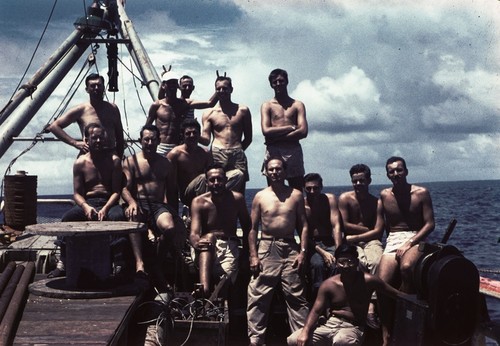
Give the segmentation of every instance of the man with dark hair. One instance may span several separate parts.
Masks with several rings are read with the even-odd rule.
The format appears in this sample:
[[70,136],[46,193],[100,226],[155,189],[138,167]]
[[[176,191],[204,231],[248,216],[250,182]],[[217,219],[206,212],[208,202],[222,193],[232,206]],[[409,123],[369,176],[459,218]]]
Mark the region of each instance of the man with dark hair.
[[[86,126],[92,123],[96,123],[102,125],[107,134],[107,140],[104,146],[106,150],[114,151],[121,159],[124,151],[124,139],[120,113],[116,105],[103,100],[105,88],[104,78],[97,74],[91,74],[86,77],[85,83],[86,87],[85,89],[89,96],[90,101],[78,105],[72,108],[48,126],[47,129],[64,142],[80,150],[81,154],[89,151],[88,143],[84,139],[84,130]],[[79,140],[73,138],[63,129],[71,124],[76,122],[78,125],[83,138]]]
[[[157,256],[161,256],[155,262],[155,277],[158,289],[163,292],[167,290],[167,285],[164,277],[166,270],[163,256],[169,251],[176,255],[178,250],[184,246],[187,231],[177,214],[178,202],[176,184],[176,173],[170,161],[156,152],[160,134],[159,129],[153,125],[145,125],[140,132],[140,140],[142,151],[126,158],[123,163],[123,173],[126,180],[121,195],[128,206],[125,211],[126,216],[129,220],[147,222],[151,228],[155,231],[158,242]],[[137,253],[137,257],[142,255]]]
[[391,181],[394,187],[384,189],[381,193],[382,210],[388,231],[387,243],[379,267],[378,273],[380,277],[391,285],[395,285],[396,273],[401,272],[401,290],[410,293],[415,289],[411,274],[413,266],[421,254],[418,250],[418,243],[423,240],[434,230],[435,224],[431,197],[429,191],[424,187],[407,183],[408,171],[405,160],[400,157],[390,157],[386,163],[387,176]]
[[[73,166],[73,184],[74,190],[73,197],[76,205],[66,212],[62,218],[62,222],[79,221],[101,221],[105,220],[112,221],[125,221],[123,210],[118,203],[120,197],[121,181],[121,161],[117,155],[105,150],[106,132],[103,126],[92,122],[84,128],[84,140],[88,148],[88,152],[78,157]],[[56,242],[61,248],[61,257],[57,264],[56,269],[49,273],[48,277],[56,277],[65,275],[65,247],[64,237],[60,237]]]
[[[206,171],[206,181],[209,191],[195,198],[191,206],[191,223],[190,242],[198,255],[200,280],[204,291],[195,293],[208,297],[212,287],[213,278],[217,281],[224,276],[229,277],[234,284],[238,270],[239,248],[239,240],[236,235],[238,220],[243,232],[243,239],[247,239],[251,223],[244,196],[240,193],[226,189],[227,178],[223,167],[219,164],[211,164]],[[246,241],[244,241],[244,249],[248,248]]]
[[205,171],[207,167],[212,161],[211,154],[205,149],[199,146],[198,143],[200,137],[201,125],[194,119],[185,119],[181,125],[181,129],[183,144],[176,146],[167,154],[167,158],[173,163],[176,173],[180,199],[184,205],[190,207],[192,199],[197,196],[206,192],[207,190]]
[[[414,185],[407,182],[408,171],[405,160],[401,157],[393,156],[386,161],[386,170],[387,176],[391,181],[394,187],[384,189],[381,193],[382,210],[385,220],[386,228],[388,232],[385,249],[379,264],[377,274],[382,280],[406,293],[413,293],[415,289],[413,279],[413,270],[416,263],[422,254],[418,249],[419,242],[424,240],[434,229],[435,225],[433,208],[430,193],[425,187]],[[387,319],[383,310],[387,310],[387,303],[379,296],[381,318],[383,323],[383,337],[384,345],[388,344],[390,336]]]
[[[362,345],[365,323],[370,299],[374,291],[381,292],[396,296],[399,292],[376,276],[358,271],[359,261],[355,245],[343,243],[335,251],[338,274],[325,280],[320,288],[316,299],[303,328],[293,333],[286,339],[289,346],[322,345]],[[319,317],[323,315],[325,311],[329,312],[326,323],[318,325]]]
[[[231,96],[233,89],[231,78],[224,76],[220,76],[216,79],[215,88],[219,101],[219,105],[204,113],[202,118],[203,130],[200,142],[204,145],[211,145],[211,150],[214,162],[218,162],[223,166],[230,181],[234,181],[234,186],[229,187],[231,190],[240,192],[244,194],[246,183],[249,179],[247,159],[244,151],[248,148],[252,141],[252,123],[250,110],[247,106],[235,103],[231,100]],[[210,141],[213,135],[213,142]]]
[[335,273],[335,266],[334,251],[342,242],[343,226],[342,219],[337,204],[337,200],[335,194],[326,193],[322,193],[323,185],[322,177],[317,173],[310,173],[304,176],[305,186],[304,188],[306,197],[304,198],[309,237],[311,238],[309,256],[310,270],[310,278],[312,289],[311,296],[312,302],[316,298],[317,292],[322,282]]
[[[306,118],[306,111],[303,103],[290,97],[287,90],[288,82],[288,75],[286,71],[281,69],[274,69],[269,76],[269,82],[275,93],[274,98],[262,104],[261,109],[261,122],[262,132],[265,138],[266,149],[265,160],[271,156],[281,156],[288,164],[287,174],[286,178],[290,186],[302,191],[304,184],[303,177],[305,173],[304,168],[302,148],[298,141],[307,137],[308,131],[308,126]],[[265,168],[263,165],[263,173],[265,173]]]
[[[364,271],[373,274],[377,272],[378,265],[383,252],[383,249],[381,240],[384,228],[384,222],[382,212],[382,202],[376,197],[369,193],[369,185],[371,182],[371,171],[369,167],[364,164],[355,164],[349,171],[353,188],[353,191],[342,193],[339,198],[339,207],[344,223],[346,237],[345,238],[347,242],[356,246],[359,254],[360,268]],[[375,304],[372,302],[369,307],[368,320],[367,322],[370,327],[375,328],[379,327],[378,321],[375,312]]]
[[[179,80],[179,89],[181,93],[181,99],[188,100],[190,100],[191,95],[195,88],[193,78],[187,75],[183,75]],[[195,108],[190,108],[186,114],[185,119],[193,119],[195,118],[194,109]]]
[[157,148],[158,153],[166,157],[168,153],[175,146],[180,144],[180,125],[191,109],[202,109],[214,106],[217,102],[217,95],[215,94],[207,101],[199,101],[177,97],[177,91],[179,87],[179,80],[178,75],[171,71],[165,71],[162,76],[162,81],[159,94],[159,99],[150,106],[147,119],[146,124],[156,124],[160,131],[160,143]]
[[[258,192],[253,200],[251,213],[252,225],[249,235],[250,269],[253,275],[248,287],[248,304],[247,309],[248,333],[251,345],[261,345],[265,343],[265,335],[268,323],[269,311],[274,292],[277,287],[281,286],[287,306],[288,320],[290,328],[292,332],[302,327],[308,312],[308,304],[305,297],[304,282],[304,273],[308,240],[308,229],[302,192],[285,185],[284,181],[286,174],[283,158],[279,157],[270,157],[265,164],[267,176],[270,182],[270,186]],[[295,242],[295,231],[300,235],[300,245]],[[261,237],[257,247],[257,235],[260,229]]]

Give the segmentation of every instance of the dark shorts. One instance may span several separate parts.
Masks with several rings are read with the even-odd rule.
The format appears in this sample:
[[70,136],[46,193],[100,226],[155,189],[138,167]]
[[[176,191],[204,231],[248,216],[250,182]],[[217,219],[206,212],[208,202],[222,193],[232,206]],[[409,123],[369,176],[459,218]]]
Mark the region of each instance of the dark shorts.
[[137,202],[142,212],[141,221],[146,222],[152,227],[156,230],[156,225],[157,221],[161,214],[166,213],[170,213],[174,218],[178,216],[172,207],[165,203],[157,202],[153,202],[145,200],[138,200]]

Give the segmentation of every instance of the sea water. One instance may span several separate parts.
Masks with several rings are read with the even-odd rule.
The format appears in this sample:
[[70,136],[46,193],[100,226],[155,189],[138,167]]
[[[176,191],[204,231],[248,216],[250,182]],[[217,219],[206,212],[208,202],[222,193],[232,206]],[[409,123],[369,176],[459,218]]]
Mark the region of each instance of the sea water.
[[[432,243],[441,241],[451,220],[456,218],[457,222],[455,229],[447,243],[456,247],[463,252],[463,255],[474,263],[482,276],[500,280],[500,228],[500,181],[462,181],[458,182],[443,182],[419,183],[418,185],[427,187],[430,191],[433,203],[436,224],[435,231],[428,237],[427,241]],[[38,217],[60,218],[69,207],[67,204],[54,205],[40,204],[38,208]],[[500,300],[488,297],[487,302],[491,318],[500,322]],[[337,187],[325,187],[323,191],[333,193],[338,197],[340,193],[351,190],[350,186],[341,186]],[[247,205],[249,209],[253,198],[258,189],[247,189],[246,194]],[[371,193],[378,196],[382,189],[389,186],[375,185],[370,187]],[[71,196],[50,196],[60,198],[71,198]],[[42,196],[47,199],[49,196]]]

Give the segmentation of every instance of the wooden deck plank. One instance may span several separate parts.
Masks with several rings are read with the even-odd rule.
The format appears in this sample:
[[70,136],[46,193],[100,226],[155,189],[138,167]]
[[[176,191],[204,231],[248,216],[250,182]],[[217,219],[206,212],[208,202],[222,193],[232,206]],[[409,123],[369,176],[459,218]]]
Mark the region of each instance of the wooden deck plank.
[[130,296],[99,299],[58,299],[39,296],[30,294],[14,339],[13,345],[49,345],[53,346],[74,344],[99,345],[114,345],[120,338],[121,334],[125,333],[127,324],[135,308],[139,304],[141,297]]

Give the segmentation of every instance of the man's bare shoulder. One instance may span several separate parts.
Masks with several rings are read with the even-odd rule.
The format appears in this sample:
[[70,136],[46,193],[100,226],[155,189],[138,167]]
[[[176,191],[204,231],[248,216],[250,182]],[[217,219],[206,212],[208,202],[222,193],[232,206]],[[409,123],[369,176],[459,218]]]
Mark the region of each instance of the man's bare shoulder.
[[383,189],[380,193],[381,198],[386,198],[393,195],[392,188],[390,187]]
[[192,207],[204,208],[205,207],[213,204],[211,200],[211,192],[207,192],[195,197],[192,201]]
[[340,194],[339,199],[339,203],[348,203],[356,199],[355,192],[353,191],[348,191]]

